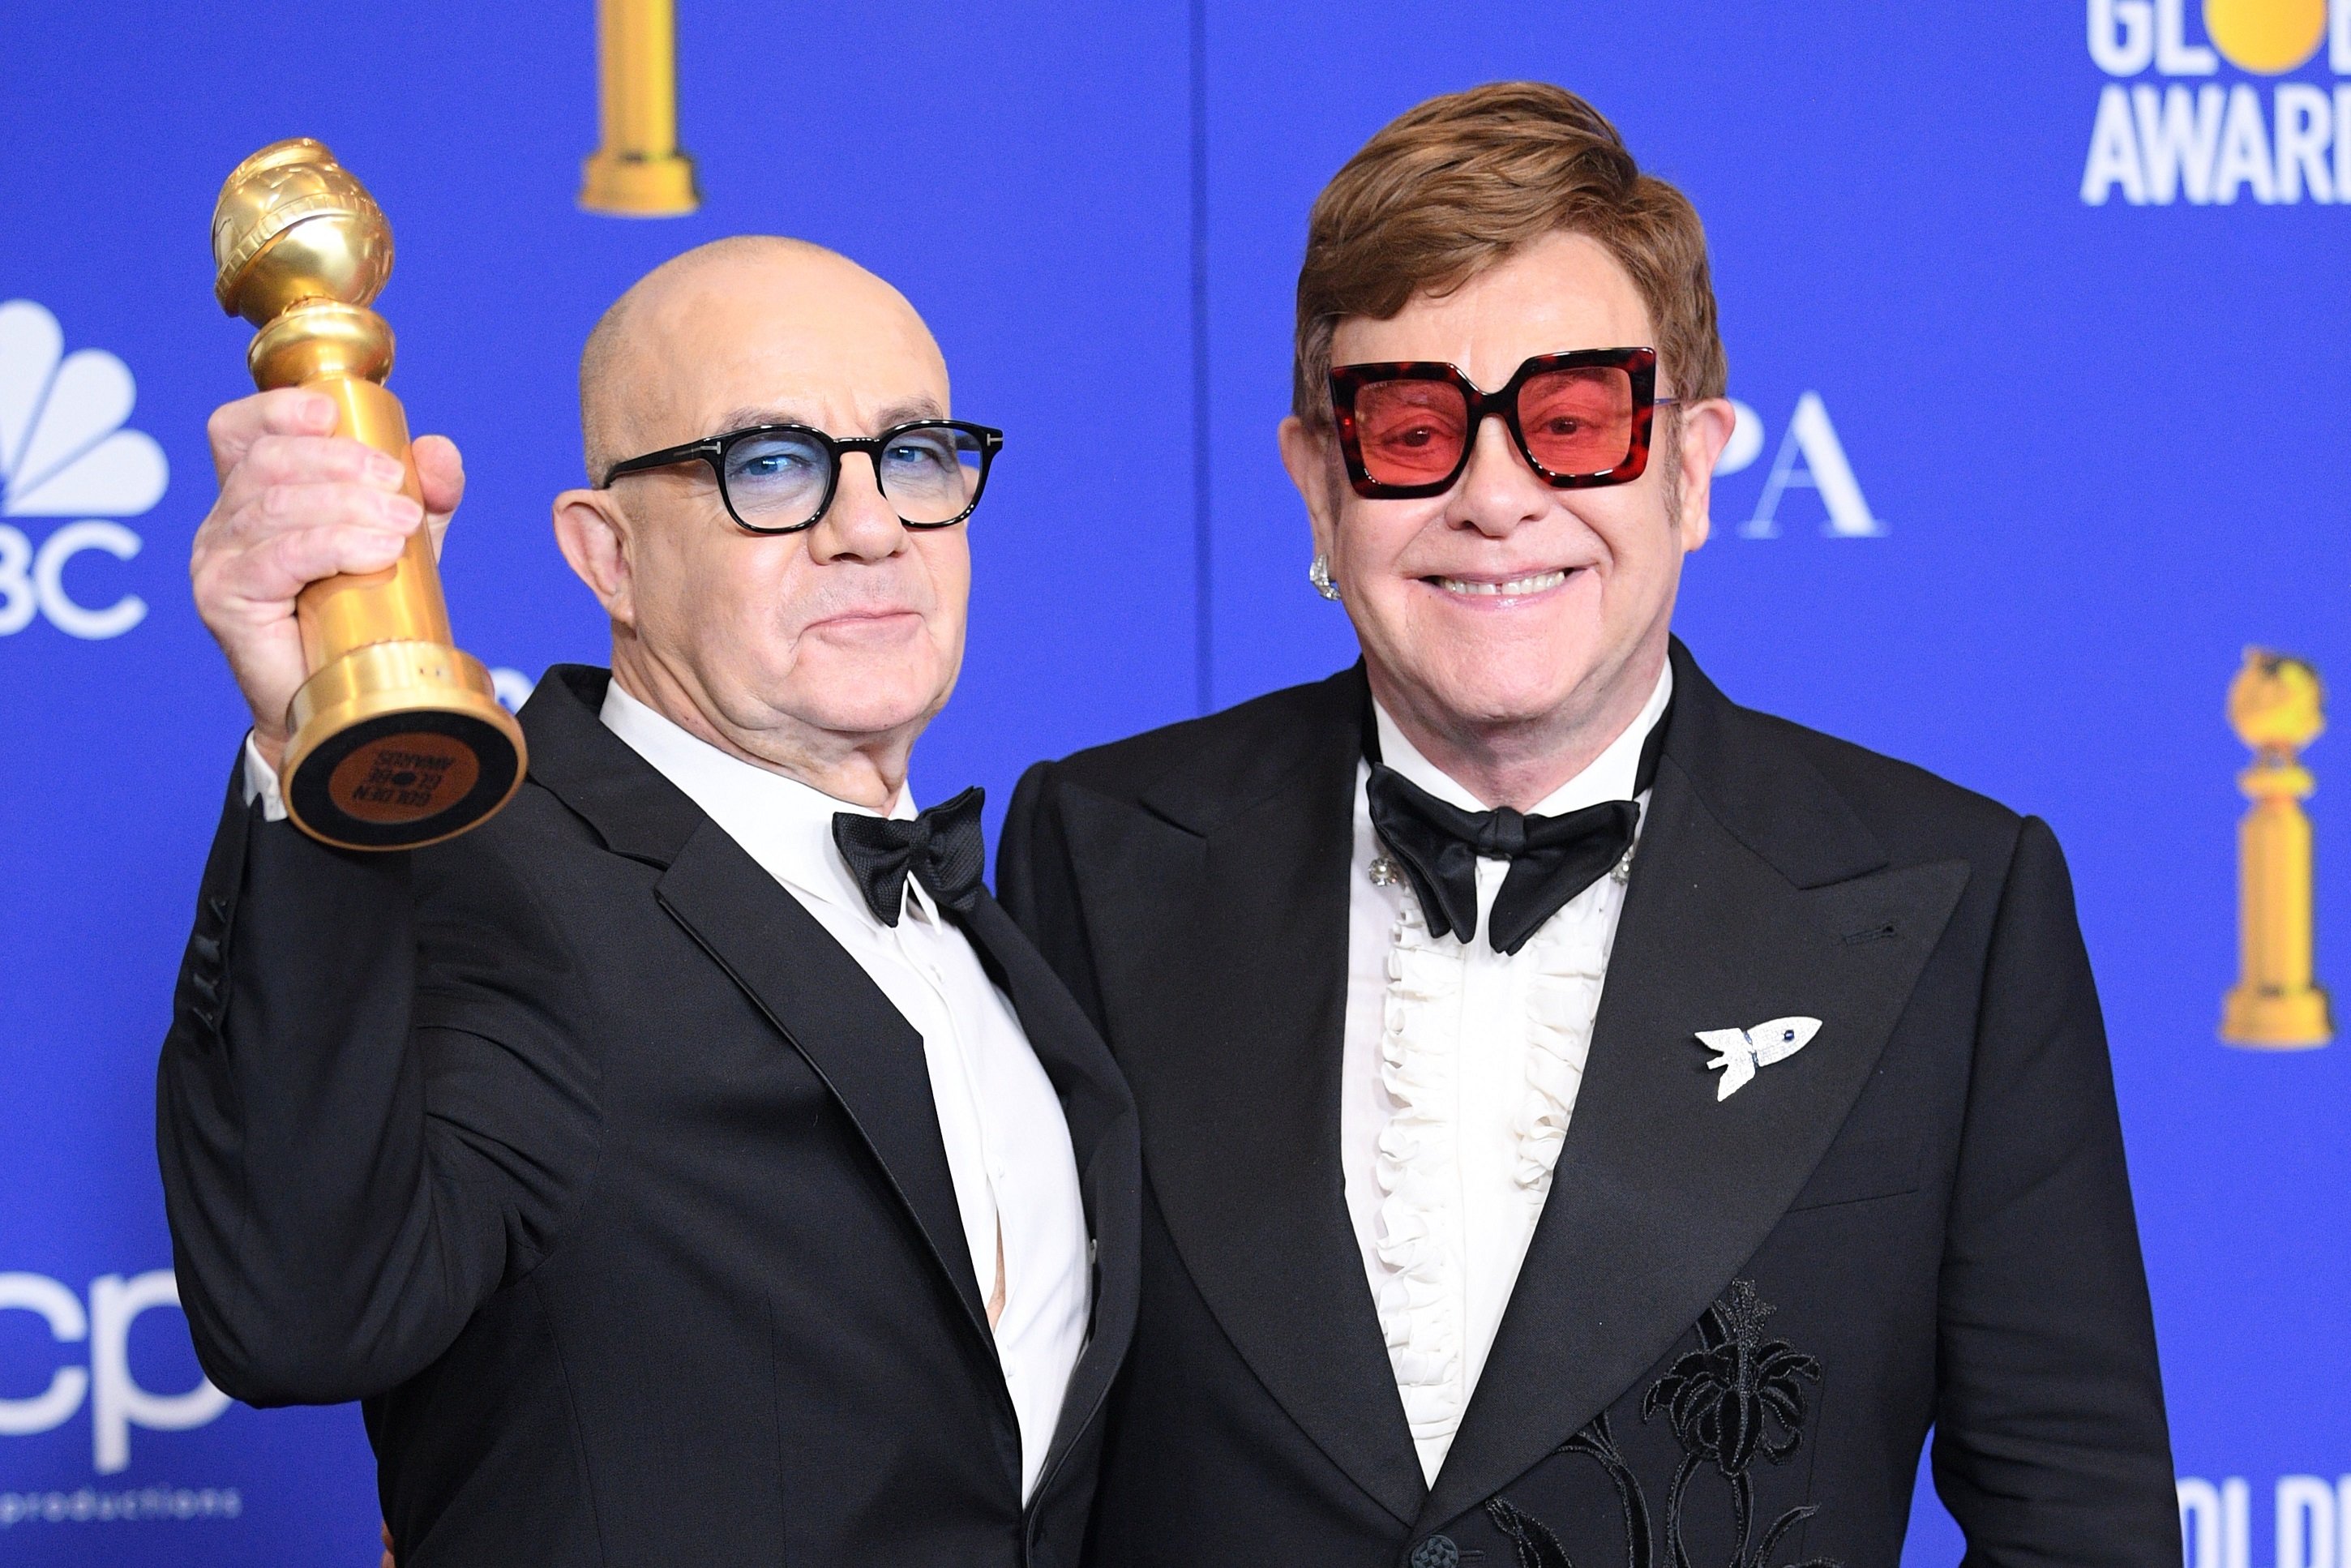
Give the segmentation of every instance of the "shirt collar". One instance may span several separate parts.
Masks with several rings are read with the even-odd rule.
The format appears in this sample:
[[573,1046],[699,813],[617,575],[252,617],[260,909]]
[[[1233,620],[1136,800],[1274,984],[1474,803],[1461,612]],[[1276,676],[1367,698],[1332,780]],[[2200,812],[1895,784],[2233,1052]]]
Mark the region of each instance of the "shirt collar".
[[[1539,802],[1528,815],[1558,816],[1604,801],[1634,799],[1642,750],[1649,734],[1665,713],[1672,694],[1672,668],[1667,660],[1644,707],[1633,721],[1593,762]],[[1470,792],[1423,756],[1405,736],[1385,709],[1373,700],[1382,761],[1428,795],[1473,813],[1489,810]]]
[[[823,900],[871,919],[872,914],[832,836],[832,818],[841,811],[909,820],[915,815],[910,782],[904,784],[887,814],[835,799],[803,782],[747,762],[703,740],[623,690],[616,679],[609,686],[600,714],[602,723],[686,795],[767,872],[796,892]],[[914,899],[929,915],[928,898],[909,879]]]

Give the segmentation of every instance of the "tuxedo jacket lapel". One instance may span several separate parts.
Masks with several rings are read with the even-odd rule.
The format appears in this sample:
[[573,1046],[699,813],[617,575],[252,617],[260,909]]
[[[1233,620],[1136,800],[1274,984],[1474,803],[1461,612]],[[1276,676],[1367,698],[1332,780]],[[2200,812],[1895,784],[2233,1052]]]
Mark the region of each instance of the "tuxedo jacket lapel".
[[1037,1492],[1042,1496],[1069,1448],[1100,1410],[1132,1340],[1139,1296],[1140,1205],[1137,1124],[1134,1103],[1105,1046],[1057,977],[992,897],[982,892],[965,928],[1021,1019],[1024,1030],[1061,1099],[1095,1251],[1092,1328],[1069,1385]]
[[602,670],[556,665],[524,712],[533,777],[594,827],[612,851],[664,868],[655,896],[810,1063],[843,1107],[907,1207],[974,1327],[993,1346],[939,1132],[921,1038],[820,923],[672,783],[603,726],[597,715],[609,677]]
[[909,1209],[976,1328],[993,1343],[945,1151],[921,1037],[827,931],[716,823],[704,822],[656,884],[658,899],[803,1055],[843,1107]]
[[[1482,1502],[1611,1406],[1686,1333],[1776,1225],[1832,1141],[1870,1074],[1968,879],[1959,861],[1894,871],[1869,833],[1774,722],[1731,707],[1677,644],[1675,705],[1580,1090],[1544,1211],[1462,1426],[1417,1524],[1432,1529]],[[1722,1101],[1697,1030],[1745,1027],[1791,1014],[1822,1020],[1811,1043]]]
[[1089,911],[1090,936],[1123,1069],[1153,1112],[1144,1137],[1144,1171],[1186,1270],[1243,1358],[1279,1403],[1338,1468],[1401,1521],[1416,1515],[1426,1493],[1345,1205],[1339,1145],[1353,803],[1364,691],[1359,672],[1327,682],[1311,725],[1264,737],[1243,756],[1216,755],[1160,780],[1143,799],[1149,816],[1108,800],[1073,802],[1067,831],[1088,884],[1122,890]]

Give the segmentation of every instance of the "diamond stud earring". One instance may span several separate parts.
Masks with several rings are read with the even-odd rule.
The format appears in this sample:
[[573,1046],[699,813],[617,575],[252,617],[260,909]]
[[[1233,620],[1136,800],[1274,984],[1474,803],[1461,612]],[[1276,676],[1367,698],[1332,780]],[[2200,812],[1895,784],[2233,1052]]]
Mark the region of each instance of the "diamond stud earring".
[[1326,601],[1338,601],[1342,596],[1331,575],[1329,558],[1319,552],[1311,561],[1308,573],[1310,581],[1319,595]]

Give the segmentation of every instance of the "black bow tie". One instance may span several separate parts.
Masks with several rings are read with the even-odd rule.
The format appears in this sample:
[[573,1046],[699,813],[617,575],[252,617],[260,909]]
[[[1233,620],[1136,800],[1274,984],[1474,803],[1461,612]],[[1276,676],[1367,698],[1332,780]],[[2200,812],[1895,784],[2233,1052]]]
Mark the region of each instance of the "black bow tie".
[[[1634,800],[1605,801],[1556,817],[1526,815],[1506,807],[1482,812],[1465,810],[1431,796],[1378,760],[1376,735],[1366,727],[1371,769],[1367,790],[1370,816],[1379,836],[1411,882],[1434,936],[1458,932],[1464,944],[1475,939],[1478,924],[1477,860],[1483,857],[1510,862],[1491,909],[1486,939],[1495,951],[1513,955],[1562,906],[1617,865],[1633,843],[1641,815]],[[1635,794],[1650,788],[1666,726],[1662,716],[1645,742],[1636,776]]]
[[940,907],[957,915],[967,915],[977,903],[982,887],[985,851],[981,815],[983,791],[976,786],[908,821],[849,812],[837,813],[833,819],[834,840],[875,917],[893,928],[899,923],[908,876],[914,878]]

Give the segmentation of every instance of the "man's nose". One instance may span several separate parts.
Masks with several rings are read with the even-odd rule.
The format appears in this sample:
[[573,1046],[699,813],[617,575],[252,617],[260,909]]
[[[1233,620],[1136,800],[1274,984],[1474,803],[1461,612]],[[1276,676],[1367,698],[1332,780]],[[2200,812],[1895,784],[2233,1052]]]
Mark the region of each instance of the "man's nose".
[[1501,417],[1489,417],[1481,422],[1448,515],[1451,519],[1495,538],[1508,537],[1518,526],[1541,517],[1552,502],[1548,487],[1527,463]]
[[905,547],[908,534],[895,508],[879,486],[877,470],[868,454],[854,452],[842,455],[832,501],[810,532],[810,552],[820,561],[845,559],[872,560],[885,559]]

